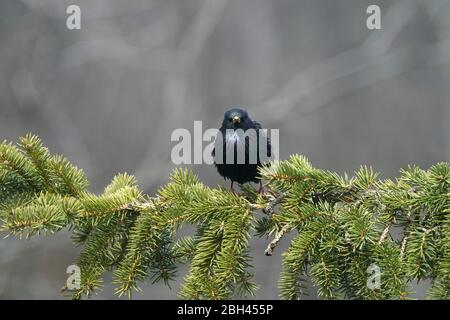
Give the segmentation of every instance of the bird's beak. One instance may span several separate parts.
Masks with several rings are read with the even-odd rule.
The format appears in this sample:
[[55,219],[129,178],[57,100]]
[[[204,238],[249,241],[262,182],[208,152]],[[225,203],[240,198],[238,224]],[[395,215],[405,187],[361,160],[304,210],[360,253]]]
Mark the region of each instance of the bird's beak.
[[238,116],[234,116],[232,119],[233,124],[240,123],[240,117]]

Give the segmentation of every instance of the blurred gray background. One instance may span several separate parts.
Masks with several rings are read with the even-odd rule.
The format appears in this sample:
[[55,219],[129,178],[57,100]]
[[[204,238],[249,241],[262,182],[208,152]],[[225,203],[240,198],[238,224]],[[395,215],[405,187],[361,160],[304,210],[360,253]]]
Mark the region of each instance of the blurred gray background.
[[[229,105],[242,105],[267,128],[280,128],[280,155],[282,159],[293,153],[305,154],[316,167],[351,173],[362,164],[371,165],[385,177],[394,177],[400,168],[413,163],[425,168],[436,162],[450,160],[450,94],[450,0],[304,0],[35,0],[0,0],[0,139],[17,140],[18,136],[31,132],[40,135],[51,151],[63,154],[85,171],[91,182],[91,191],[100,192],[116,173],[125,171],[136,175],[143,189],[152,194],[164,182],[174,167],[170,161],[171,144],[170,135],[175,128],[193,129],[193,120],[203,120],[204,128],[218,127],[224,112]],[[0,241],[0,298],[62,299],[59,290],[66,280],[65,270],[75,259],[79,250],[72,245],[67,231],[48,238],[36,238],[29,241],[10,238]],[[265,257],[263,253],[267,240],[252,240],[256,280],[261,286],[257,298],[277,298],[277,282],[281,262],[280,255],[290,241],[285,240],[273,257]],[[175,298],[179,283],[171,290],[162,285],[145,283],[135,299],[158,299]],[[190,166],[208,186],[227,185],[211,165]],[[366,28],[366,9],[371,4],[380,5],[382,12],[382,30],[371,31]],[[69,4],[78,4],[82,11],[82,30],[66,29],[66,9]],[[106,287],[96,298],[114,298],[109,275],[105,279]],[[180,268],[180,280],[187,268]],[[424,294],[419,288],[418,298]]]

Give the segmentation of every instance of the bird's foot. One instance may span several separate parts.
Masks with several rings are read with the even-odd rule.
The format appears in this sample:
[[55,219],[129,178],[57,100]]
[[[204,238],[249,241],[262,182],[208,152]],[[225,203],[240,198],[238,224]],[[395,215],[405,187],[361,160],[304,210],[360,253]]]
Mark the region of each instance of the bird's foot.
[[233,180],[231,183],[231,185],[229,191],[235,195],[237,195],[237,194],[233,186],[234,184]]
[[262,195],[265,195],[266,194],[265,189],[261,182],[260,181],[260,186],[258,190],[258,193]]

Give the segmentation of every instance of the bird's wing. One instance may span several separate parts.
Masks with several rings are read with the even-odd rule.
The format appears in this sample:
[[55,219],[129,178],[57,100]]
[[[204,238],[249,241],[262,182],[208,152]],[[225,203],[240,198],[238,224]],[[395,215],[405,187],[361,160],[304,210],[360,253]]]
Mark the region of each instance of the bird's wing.
[[259,129],[263,129],[261,124],[259,122],[255,121],[253,121],[254,128],[259,132],[259,139],[263,138],[267,139],[267,155],[270,159],[272,157],[271,146],[271,142],[270,138],[267,134],[267,132],[263,130],[259,131]]
[[[217,134],[216,138],[215,143],[211,153],[212,157],[215,158],[216,154],[216,146],[217,148],[219,153],[223,151],[224,148],[226,143],[225,140],[225,129],[223,126],[219,128],[218,136]],[[219,143],[223,143],[222,144],[220,147]],[[219,136],[219,135],[221,135],[220,139]],[[217,155],[220,156],[220,155],[221,154]]]
[[253,121],[254,128],[257,130],[260,129],[262,129],[262,125],[258,122],[257,121]]

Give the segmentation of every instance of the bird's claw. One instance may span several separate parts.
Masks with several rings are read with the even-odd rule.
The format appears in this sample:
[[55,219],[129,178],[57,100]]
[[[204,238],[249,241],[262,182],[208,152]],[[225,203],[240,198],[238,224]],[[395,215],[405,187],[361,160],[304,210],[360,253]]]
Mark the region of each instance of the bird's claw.
[[258,190],[258,192],[260,195],[264,195],[266,194],[265,189],[261,182],[260,181],[260,186]]

